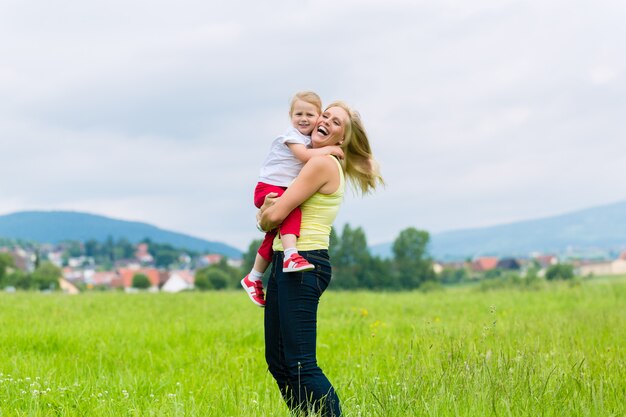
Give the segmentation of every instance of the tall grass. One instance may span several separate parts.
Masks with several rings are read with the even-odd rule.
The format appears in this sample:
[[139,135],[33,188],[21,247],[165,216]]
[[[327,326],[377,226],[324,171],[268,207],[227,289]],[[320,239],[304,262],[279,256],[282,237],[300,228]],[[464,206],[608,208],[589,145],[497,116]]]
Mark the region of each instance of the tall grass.
[[[496,290],[484,293],[468,288],[429,293],[328,292],[322,297],[319,321],[318,360],[340,394],[345,416],[625,416],[626,368],[623,344],[626,339],[626,282],[575,285],[551,285],[540,291]],[[0,416],[290,416],[264,363],[262,310],[252,305],[243,292],[163,294],[92,293],[75,296],[30,293],[0,294]]]

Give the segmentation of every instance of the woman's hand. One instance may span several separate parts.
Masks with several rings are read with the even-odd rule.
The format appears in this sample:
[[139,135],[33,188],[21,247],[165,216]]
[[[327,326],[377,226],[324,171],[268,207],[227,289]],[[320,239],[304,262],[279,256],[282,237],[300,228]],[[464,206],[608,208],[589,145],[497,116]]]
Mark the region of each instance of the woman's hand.
[[330,194],[336,191],[340,181],[340,176],[336,162],[331,158],[324,156],[316,156],[308,161],[304,166],[296,178],[282,195],[278,198],[276,193],[271,193],[266,196],[264,203],[257,214],[257,219],[259,226],[263,230],[272,230],[279,226],[289,214],[294,209],[299,206],[318,191],[324,194]]
[[278,194],[274,192],[267,194],[262,205],[256,215],[257,223],[257,227],[260,231],[265,232],[272,230],[275,226],[270,225],[268,221],[263,222],[262,217],[263,214],[268,208],[273,206],[276,202],[278,198]]

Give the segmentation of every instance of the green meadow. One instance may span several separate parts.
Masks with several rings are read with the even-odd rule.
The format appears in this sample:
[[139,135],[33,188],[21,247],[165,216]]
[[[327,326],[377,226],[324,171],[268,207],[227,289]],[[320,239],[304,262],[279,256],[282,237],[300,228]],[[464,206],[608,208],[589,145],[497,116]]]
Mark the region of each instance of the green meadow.
[[[626,278],[550,284],[539,290],[500,289],[485,292],[465,287],[432,292],[389,293],[328,291],[322,298],[319,315],[318,360],[340,394],[345,416],[573,416],[624,417],[626,393]],[[250,303],[242,290],[225,292],[160,294],[87,293],[79,295],[28,293],[0,293],[0,416],[290,416],[263,361],[263,310]]]

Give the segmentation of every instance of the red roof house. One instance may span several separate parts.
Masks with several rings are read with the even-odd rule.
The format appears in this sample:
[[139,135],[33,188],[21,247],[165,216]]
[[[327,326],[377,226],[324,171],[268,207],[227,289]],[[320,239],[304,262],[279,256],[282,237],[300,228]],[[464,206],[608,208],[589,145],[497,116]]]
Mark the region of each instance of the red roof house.
[[495,257],[479,257],[474,260],[471,265],[471,269],[475,272],[483,272],[495,269],[497,266],[499,258]]
[[117,271],[120,277],[120,281],[118,285],[124,288],[132,288],[132,283],[133,277],[138,274],[142,274],[147,276],[150,281],[151,285],[158,288],[160,281],[160,275],[159,271],[155,268],[121,268]]

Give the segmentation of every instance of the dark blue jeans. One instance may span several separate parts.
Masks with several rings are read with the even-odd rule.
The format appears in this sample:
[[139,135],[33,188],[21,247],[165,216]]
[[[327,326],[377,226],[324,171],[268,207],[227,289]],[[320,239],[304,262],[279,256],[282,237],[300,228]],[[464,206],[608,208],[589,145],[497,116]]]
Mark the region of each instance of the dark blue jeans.
[[305,259],[315,266],[315,271],[283,273],[282,269],[284,253],[274,252],[271,273],[267,287],[264,322],[265,328],[265,354],[269,369],[277,383],[282,395],[291,411],[296,413],[314,411],[325,417],[340,417],[341,413],[339,400],[332,385],[317,364],[316,355],[316,341],[317,311],[320,297],[329,284],[331,277],[331,268],[327,250],[299,251]]

